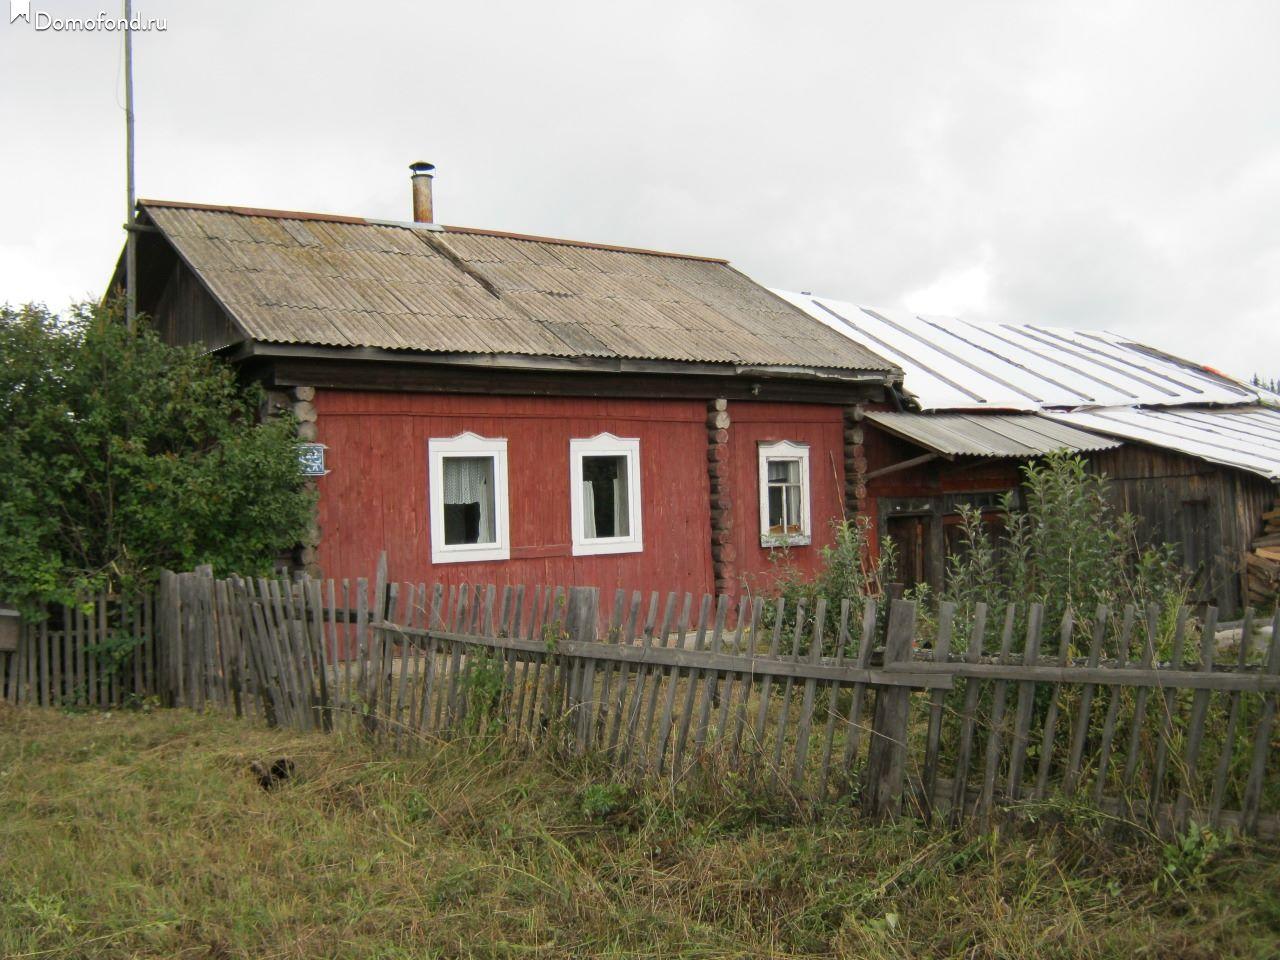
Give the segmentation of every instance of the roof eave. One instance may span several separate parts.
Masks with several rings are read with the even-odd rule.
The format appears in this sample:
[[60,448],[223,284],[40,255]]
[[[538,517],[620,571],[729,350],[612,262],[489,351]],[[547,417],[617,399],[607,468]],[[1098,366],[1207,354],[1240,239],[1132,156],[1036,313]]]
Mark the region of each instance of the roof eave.
[[333,346],[275,343],[247,340],[224,349],[224,356],[235,363],[255,359],[302,359],[477,367],[515,371],[574,373],[667,374],[833,383],[831,384],[886,386],[893,382],[894,371],[697,362],[688,361],[593,357],[577,358],[516,354],[481,354],[396,350],[364,346]]

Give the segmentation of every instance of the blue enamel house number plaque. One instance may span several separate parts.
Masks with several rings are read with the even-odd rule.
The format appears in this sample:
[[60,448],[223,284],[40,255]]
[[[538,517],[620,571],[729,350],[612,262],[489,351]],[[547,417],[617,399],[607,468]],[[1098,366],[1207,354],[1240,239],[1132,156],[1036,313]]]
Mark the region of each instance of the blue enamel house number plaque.
[[302,475],[312,477],[327,475],[325,453],[326,445],[319,443],[300,443],[299,448],[299,454],[300,470]]

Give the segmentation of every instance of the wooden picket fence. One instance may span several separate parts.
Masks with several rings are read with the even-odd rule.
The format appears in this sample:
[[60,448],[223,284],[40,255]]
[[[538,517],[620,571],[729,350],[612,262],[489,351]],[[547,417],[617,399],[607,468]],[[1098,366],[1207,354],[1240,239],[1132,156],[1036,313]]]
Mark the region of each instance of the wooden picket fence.
[[0,694],[8,703],[73,707],[117,707],[158,695],[154,622],[154,598],[150,594],[132,598],[101,594],[82,598],[78,603],[53,609],[43,622],[21,624],[14,650],[0,653]]
[[[407,748],[425,738],[474,738],[606,758],[622,775],[685,778],[729,775],[812,802],[848,798],[874,817],[906,811],[956,822],[1077,801],[1124,819],[1178,829],[1190,821],[1267,835],[1280,834],[1280,751],[1273,750],[1280,683],[1280,612],[1265,652],[1241,643],[1226,659],[1216,644],[1216,611],[1170,619],[1157,609],[1097,610],[1048,625],[1041,607],[961,611],[945,602],[926,617],[911,601],[858,598],[790,607],[781,599],[616,592],[607,608],[594,588],[460,586],[388,583],[381,568],[373,584],[297,579],[214,578],[206,573],[164,575],[155,598],[124,612],[69,613],[71,629],[30,628],[4,668],[5,696],[14,702],[110,704],[141,693],[173,706],[222,709],[295,728],[360,732]],[[145,632],[130,661],[105,681],[79,666],[81,653],[117,621]]]

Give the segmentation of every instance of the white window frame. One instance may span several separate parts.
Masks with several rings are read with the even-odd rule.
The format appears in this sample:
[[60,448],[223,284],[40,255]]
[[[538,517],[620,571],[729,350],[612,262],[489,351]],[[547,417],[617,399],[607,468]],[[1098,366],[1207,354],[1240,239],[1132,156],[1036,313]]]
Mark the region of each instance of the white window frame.
[[[572,556],[634,553],[643,551],[641,486],[640,479],[640,442],[638,438],[621,438],[606,432],[587,439],[571,439],[569,452]],[[584,514],[582,490],[582,463],[585,456],[625,456],[627,465],[629,536],[587,538],[582,534]]]
[[[802,546],[811,544],[809,445],[787,441],[758,444],[758,465],[760,520],[760,543],[766,547],[789,546]],[[768,494],[768,463],[773,460],[798,460],[800,465],[801,506],[800,515],[802,531],[797,534],[775,534],[770,532]]]
[[[428,440],[429,473],[428,478],[432,555],[432,564],[505,560],[510,559],[510,546],[507,447],[507,438],[485,438],[471,432],[463,432],[451,438],[432,438]],[[479,544],[445,544],[443,468],[446,457],[487,457],[492,457],[494,464],[494,522],[495,542]]]

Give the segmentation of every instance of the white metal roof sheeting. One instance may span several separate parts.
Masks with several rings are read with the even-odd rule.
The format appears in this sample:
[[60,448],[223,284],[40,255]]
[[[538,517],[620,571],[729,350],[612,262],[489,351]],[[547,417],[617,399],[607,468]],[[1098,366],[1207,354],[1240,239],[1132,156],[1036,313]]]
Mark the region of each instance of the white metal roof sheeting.
[[1118,441],[1059,423],[1037,414],[935,414],[877,412],[867,412],[866,418],[886,430],[945,457],[964,455],[987,457],[1030,457],[1044,455],[1057,450],[1086,451],[1110,449],[1120,446]]
[[992,324],[945,317],[895,314],[813,295],[776,290],[777,294],[864,347],[877,353],[905,370],[904,389],[923,410],[1034,410],[1131,405],[1235,404],[1258,402],[1259,391],[1217,372],[1110,333],[1074,330],[1030,324]]
[[1128,407],[1114,407],[1067,412],[1049,412],[1045,414],[1061,423],[1098,433],[1173,450],[1208,461],[1255,473],[1280,483],[1280,409],[1260,404],[1230,408],[1208,409],[1179,408],[1139,409]]

